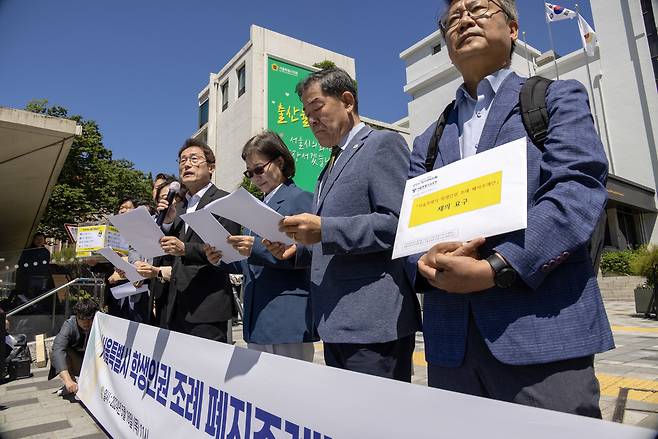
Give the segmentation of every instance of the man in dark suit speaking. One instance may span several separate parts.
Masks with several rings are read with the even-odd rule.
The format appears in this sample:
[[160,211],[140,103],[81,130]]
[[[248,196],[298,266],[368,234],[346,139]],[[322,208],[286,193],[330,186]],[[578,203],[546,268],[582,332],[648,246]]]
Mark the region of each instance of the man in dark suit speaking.
[[311,246],[311,301],[318,332],[324,343],[325,363],[331,366],[410,382],[412,354],[415,344],[415,333],[420,327],[419,308],[401,260],[391,260],[392,251],[409,159],[409,150],[401,135],[385,130],[373,130],[360,121],[355,83],[347,73],[335,67],[314,73],[298,84],[297,91],[302,100],[312,131],[322,147],[332,148],[331,159],[319,177],[313,200],[314,214],[303,214],[286,217],[282,222],[282,230],[299,243]]
[[[215,157],[213,151],[203,142],[189,138],[180,149],[178,157],[180,180],[187,190],[185,201],[169,208],[166,200],[159,202],[158,209],[169,209],[163,225],[163,231],[168,235],[161,239],[161,246],[166,253],[176,257],[172,270],[169,295],[163,319],[171,330],[223,342],[227,341],[228,320],[232,318],[233,300],[228,270],[224,270],[222,262],[217,267],[210,264],[203,249],[204,241],[180,219],[180,215],[193,212],[228,194],[210,183],[215,167]],[[218,218],[219,222],[224,226],[231,235],[239,234],[241,226],[224,218]]]
[[[593,367],[594,354],[613,348],[613,341],[587,246],[606,203],[607,160],[590,112],[585,89],[579,82],[555,80],[539,98],[545,99],[548,121],[545,141],[527,141],[527,228],[471,243],[464,247],[478,247],[481,259],[459,246],[461,255],[452,254],[450,244],[439,244],[421,257],[410,258],[411,278],[418,272],[418,285],[425,292],[424,327],[429,386],[575,414],[600,417],[598,384]],[[414,141],[409,177],[424,174],[430,144],[439,144],[434,169],[527,136],[520,111],[519,96],[526,79],[516,75],[510,68],[514,44],[518,34],[517,13],[514,0],[448,1],[440,25],[452,62],[464,77],[438,143],[430,140],[439,137],[436,122]]]

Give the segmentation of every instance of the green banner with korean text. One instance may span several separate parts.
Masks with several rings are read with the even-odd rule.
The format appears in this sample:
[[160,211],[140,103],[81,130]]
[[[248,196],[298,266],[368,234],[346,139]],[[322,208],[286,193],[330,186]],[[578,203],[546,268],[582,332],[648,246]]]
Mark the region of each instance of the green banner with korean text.
[[313,192],[319,174],[329,159],[330,153],[330,148],[321,148],[310,129],[308,121],[303,111],[303,106],[295,91],[295,87],[299,81],[309,75],[312,71],[272,58],[268,56],[268,94],[267,99],[268,129],[279,134],[288,147],[296,163],[296,174],[294,178],[295,183],[302,189]]

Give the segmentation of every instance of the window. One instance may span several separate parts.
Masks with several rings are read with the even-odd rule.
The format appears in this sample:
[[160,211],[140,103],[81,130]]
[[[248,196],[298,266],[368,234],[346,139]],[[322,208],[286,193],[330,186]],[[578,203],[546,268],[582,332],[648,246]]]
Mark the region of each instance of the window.
[[228,107],[228,103],[229,81],[227,80],[221,85],[222,103],[222,111],[225,111]]
[[441,45],[441,43],[440,43],[436,45],[432,48],[432,54],[434,55],[440,52],[442,48]]
[[243,65],[237,70],[238,84],[238,97],[242,96],[245,93],[246,89],[246,74],[245,65]]
[[209,106],[209,101],[207,98],[199,107],[199,121],[198,128],[200,128],[204,126],[208,121],[209,113],[208,114]]

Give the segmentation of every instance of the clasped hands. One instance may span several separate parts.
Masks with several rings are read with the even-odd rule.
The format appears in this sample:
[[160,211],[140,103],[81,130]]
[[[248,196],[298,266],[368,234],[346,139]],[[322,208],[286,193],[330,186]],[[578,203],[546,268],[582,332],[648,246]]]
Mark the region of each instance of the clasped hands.
[[418,273],[425,278],[432,287],[451,293],[471,293],[485,290],[494,286],[494,271],[486,260],[479,259],[478,248],[485,243],[485,239],[481,237],[465,243],[457,242],[441,243],[434,246],[417,261]]

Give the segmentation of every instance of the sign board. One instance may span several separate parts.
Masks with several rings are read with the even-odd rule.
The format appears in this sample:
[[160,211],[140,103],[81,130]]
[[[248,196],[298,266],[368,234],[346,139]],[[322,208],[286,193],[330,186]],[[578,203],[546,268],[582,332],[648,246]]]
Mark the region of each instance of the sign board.
[[267,111],[268,129],[279,134],[288,147],[296,163],[296,174],[294,178],[296,186],[313,193],[318,176],[330,158],[330,148],[321,148],[310,129],[308,121],[303,111],[303,105],[295,91],[296,85],[313,71],[273,58],[268,56],[267,65]]
[[105,247],[110,247],[121,254],[128,255],[128,246],[121,238],[118,229],[113,226],[107,225],[92,225],[90,226],[80,226],[77,228],[76,245],[76,257],[87,257],[92,256],[92,253]]

